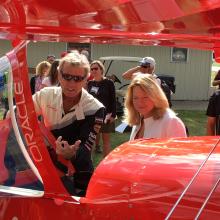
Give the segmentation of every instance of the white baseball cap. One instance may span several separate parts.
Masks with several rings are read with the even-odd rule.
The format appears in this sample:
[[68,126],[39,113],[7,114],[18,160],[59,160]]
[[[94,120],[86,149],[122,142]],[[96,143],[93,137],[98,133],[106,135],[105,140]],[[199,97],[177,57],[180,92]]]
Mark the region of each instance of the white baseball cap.
[[141,67],[142,66],[146,66],[147,64],[151,64],[152,67],[155,67],[156,63],[154,58],[150,57],[146,57],[142,58],[142,60],[140,62]]

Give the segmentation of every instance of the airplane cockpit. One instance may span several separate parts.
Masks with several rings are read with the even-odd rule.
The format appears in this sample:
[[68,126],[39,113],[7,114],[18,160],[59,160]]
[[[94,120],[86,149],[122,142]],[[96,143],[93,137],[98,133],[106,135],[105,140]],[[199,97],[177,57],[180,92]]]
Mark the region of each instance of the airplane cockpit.
[[15,106],[21,106],[22,104],[22,99],[16,101],[15,96],[20,95],[21,96],[24,92],[21,87],[13,88],[13,78],[12,67],[10,62],[7,56],[3,56],[0,60],[1,99],[0,106],[0,135],[1,149],[0,170],[0,181],[1,187],[15,187],[43,191],[44,187],[40,176],[30,157],[29,153],[28,146],[31,136],[23,133],[21,127],[25,127],[25,129],[29,129],[29,133],[32,129],[28,126],[28,122],[23,122],[19,121],[19,117],[27,117],[27,112],[23,104],[22,108],[23,114],[20,110],[20,108],[15,109]]
[[[82,178],[79,179],[83,181],[75,183],[73,177],[74,169],[67,161],[62,158],[57,158],[55,150],[55,139],[51,133],[44,126],[40,117],[36,115],[32,101],[32,97],[29,86],[29,80],[27,72],[26,59],[26,46],[28,42],[22,42],[4,57],[0,58],[0,140],[1,144],[0,153],[0,186],[1,192],[9,192],[11,188],[16,189],[17,193],[31,192],[32,195],[42,196],[49,188],[63,194],[84,196],[85,194],[87,185],[84,184],[84,180],[89,181],[91,174],[84,173]],[[79,187],[77,195],[74,189],[76,184]],[[44,176],[44,183],[42,179],[42,172]]]

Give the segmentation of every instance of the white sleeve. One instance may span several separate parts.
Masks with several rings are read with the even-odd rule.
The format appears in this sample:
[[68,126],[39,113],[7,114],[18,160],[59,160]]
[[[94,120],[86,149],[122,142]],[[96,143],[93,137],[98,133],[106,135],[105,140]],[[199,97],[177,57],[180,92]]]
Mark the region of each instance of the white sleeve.
[[170,118],[167,123],[166,135],[168,138],[173,137],[187,137],[186,130],[186,128],[184,124],[181,120],[180,118],[176,117],[172,118]]
[[32,96],[32,98],[34,105],[35,110],[37,115],[43,114],[42,113],[41,109],[42,94],[41,90],[37,92]]

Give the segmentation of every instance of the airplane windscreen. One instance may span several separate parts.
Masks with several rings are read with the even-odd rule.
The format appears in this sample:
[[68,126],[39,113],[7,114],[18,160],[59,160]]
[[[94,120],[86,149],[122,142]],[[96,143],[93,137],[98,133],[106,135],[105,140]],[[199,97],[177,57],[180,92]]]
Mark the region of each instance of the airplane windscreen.
[[[12,77],[10,62],[8,61],[7,57],[0,58],[0,124],[0,195],[1,193],[1,189],[7,187],[17,187],[22,188],[39,190],[43,191],[43,185],[32,170],[24,157],[21,148],[21,142],[27,149],[27,145],[23,136],[20,126],[19,122],[16,116],[16,108],[12,108],[14,114],[14,118],[11,111],[9,111],[10,101],[12,107],[16,105],[15,99],[13,93],[13,89],[12,82],[10,82],[10,77]],[[15,129],[17,126],[17,130]]]

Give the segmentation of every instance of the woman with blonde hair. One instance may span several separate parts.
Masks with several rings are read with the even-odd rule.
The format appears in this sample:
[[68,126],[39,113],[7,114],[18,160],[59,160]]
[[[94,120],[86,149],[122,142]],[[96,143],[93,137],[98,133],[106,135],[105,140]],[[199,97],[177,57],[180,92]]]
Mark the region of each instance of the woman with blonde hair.
[[32,77],[30,81],[31,90],[32,94],[33,94],[42,89],[43,87],[42,82],[44,78],[48,75],[50,67],[51,67],[51,64],[47,61],[43,61],[39,63],[38,63],[36,67],[36,72],[35,76]]
[[42,87],[54,86],[58,86],[59,85],[58,78],[58,72],[59,60],[57,59],[55,60],[54,60],[50,67],[48,75],[43,79],[42,83]]
[[186,137],[186,131],[185,126],[183,123],[169,107],[168,101],[163,91],[156,81],[154,77],[149,74],[138,74],[131,82],[128,88],[125,101],[125,114],[124,118],[125,122],[132,126],[133,126],[130,138],[132,140],[139,138],[159,138],[182,137]]

